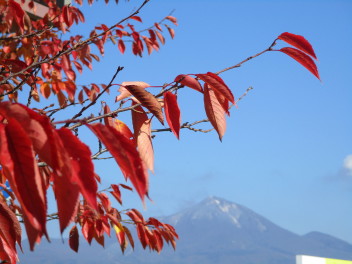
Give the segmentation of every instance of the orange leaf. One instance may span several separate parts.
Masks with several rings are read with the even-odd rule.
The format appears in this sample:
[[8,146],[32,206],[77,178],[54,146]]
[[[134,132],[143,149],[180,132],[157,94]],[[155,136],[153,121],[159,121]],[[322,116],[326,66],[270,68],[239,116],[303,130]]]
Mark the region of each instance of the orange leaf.
[[288,47],[284,47],[286,48],[282,48],[278,51],[280,51],[288,55],[294,59],[307,69],[315,76],[320,80],[320,79],[317,67],[314,61],[307,55],[301,51],[297,49]]
[[139,86],[135,85],[126,85],[125,87],[132,95],[136,97],[137,100],[153,114],[154,114],[159,121],[163,124],[164,124],[164,119],[162,111],[162,108],[158,100],[150,93],[143,88]]
[[43,96],[47,99],[50,95],[51,93],[51,89],[49,84],[48,83],[44,83],[40,86],[40,90]]
[[79,244],[79,235],[78,230],[76,225],[72,227],[69,234],[69,245],[72,250],[76,252],[78,252]]
[[154,23],[154,25],[158,30],[162,31],[162,29],[160,25],[158,24],[160,23]]
[[155,31],[156,34],[162,44],[165,44],[165,39],[162,34],[158,31]]
[[164,95],[164,101],[165,113],[166,119],[172,131],[179,140],[179,137],[181,122],[180,110],[177,101],[176,95],[170,92],[165,92]]
[[203,90],[199,82],[194,78],[188,75],[181,74],[176,77],[174,81],[177,82],[181,83],[183,85],[191,88],[202,93],[203,93]]
[[120,93],[121,94],[117,96],[115,100],[115,102],[117,102],[130,96],[131,96],[131,93],[124,87],[127,85],[135,85],[145,89],[146,88],[150,86],[150,85],[144,82],[138,81],[132,81],[130,82],[123,82],[118,90]]
[[177,19],[175,17],[171,16],[166,16],[168,17],[164,17],[167,19],[177,26],[178,24],[177,23]]
[[212,88],[206,84],[204,86],[204,103],[206,114],[209,120],[214,128],[217,132],[219,136],[220,142],[226,130],[226,125],[225,112],[223,108],[219,102]]
[[209,72],[205,74],[197,74],[195,75],[209,85],[213,89],[219,93],[224,95],[230,102],[234,104],[235,103],[234,98],[234,97],[231,91],[222,79],[217,75],[213,73]]
[[142,160],[143,160],[146,165],[148,169],[154,173],[154,152],[152,143],[151,132],[151,119],[147,120],[141,125],[139,133],[137,140],[137,145],[138,151]]
[[[147,115],[141,106],[137,106],[131,111],[132,117],[132,121],[134,133],[134,139],[136,144],[137,144],[137,140],[142,126],[148,119],[148,117]],[[132,106],[134,106],[138,103],[132,101]]]
[[317,59],[317,58],[314,51],[312,46],[311,45],[303,36],[294,34],[287,32],[283,33],[277,38],[281,40],[282,40],[291,45],[304,52],[308,54],[314,58]]
[[175,35],[175,33],[174,29],[171,28],[167,26],[167,28],[172,39],[174,39]]

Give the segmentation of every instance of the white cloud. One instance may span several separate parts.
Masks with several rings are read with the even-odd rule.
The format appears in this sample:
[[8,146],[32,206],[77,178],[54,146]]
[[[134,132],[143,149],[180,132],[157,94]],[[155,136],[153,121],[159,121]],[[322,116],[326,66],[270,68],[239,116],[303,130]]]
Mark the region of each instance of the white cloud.
[[344,160],[343,167],[343,168],[349,176],[352,176],[352,154],[348,155],[347,155]]

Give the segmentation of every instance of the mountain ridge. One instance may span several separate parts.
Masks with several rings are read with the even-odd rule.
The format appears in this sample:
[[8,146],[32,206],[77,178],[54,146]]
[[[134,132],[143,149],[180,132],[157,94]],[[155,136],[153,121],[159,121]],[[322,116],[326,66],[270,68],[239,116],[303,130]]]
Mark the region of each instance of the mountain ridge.
[[[55,262],[46,262],[44,257],[39,263],[63,263],[80,264],[99,263],[103,258],[105,263],[110,264],[114,263],[127,264],[137,263],[144,264],[193,264],[197,263],[208,264],[216,262],[223,264],[239,263],[244,264],[294,264],[296,254],[312,255],[331,258],[352,259],[352,245],[344,241],[323,233],[315,231],[302,236],[294,233],[281,227],[246,207],[218,197],[213,196],[207,198],[196,204],[169,216],[160,218],[160,220],[167,222],[175,227],[180,237],[175,253],[170,247],[165,247],[160,254],[152,253],[142,250],[141,246],[137,246],[135,250],[128,249],[124,257],[120,252],[116,239],[106,239],[106,249],[101,249],[93,244],[93,248],[87,247],[87,243],[81,243],[79,254],[69,253],[70,249],[61,245],[59,250],[55,253],[53,249],[48,249],[51,245],[44,246],[42,251],[38,246],[39,252],[35,252],[36,256],[40,255],[40,251],[50,252],[45,258],[49,258],[55,255]],[[21,256],[25,263],[35,263],[25,256]],[[38,256],[35,260],[39,262]]]

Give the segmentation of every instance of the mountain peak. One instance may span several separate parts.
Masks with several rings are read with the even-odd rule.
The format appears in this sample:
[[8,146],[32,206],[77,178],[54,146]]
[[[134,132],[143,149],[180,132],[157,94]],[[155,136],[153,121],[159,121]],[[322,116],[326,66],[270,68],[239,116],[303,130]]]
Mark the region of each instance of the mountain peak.
[[192,206],[178,213],[168,217],[168,222],[173,225],[177,225],[184,222],[186,224],[191,222],[195,223],[199,221],[208,221],[212,223],[212,225],[216,225],[220,226],[229,224],[237,229],[255,229],[260,232],[266,231],[273,224],[262,217],[244,206],[226,200],[215,196],[211,196],[206,198],[199,203]]

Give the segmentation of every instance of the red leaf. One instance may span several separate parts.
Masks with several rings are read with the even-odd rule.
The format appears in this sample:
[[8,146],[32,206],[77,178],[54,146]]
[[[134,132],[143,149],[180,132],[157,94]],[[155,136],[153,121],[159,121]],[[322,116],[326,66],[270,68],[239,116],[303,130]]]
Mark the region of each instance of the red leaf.
[[72,14],[70,10],[69,11],[69,6],[65,5],[62,9],[62,12],[64,21],[68,27],[69,29],[72,26],[73,22]]
[[137,234],[139,239],[141,243],[143,248],[145,249],[146,247],[149,243],[148,238],[146,233],[145,228],[142,224],[137,224]]
[[112,184],[111,185],[111,186],[113,190],[114,191],[110,192],[121,205],[122,205],[121,193],[118,185]]
[[127,138],[129,139],[133,137],[133,135],[131,131],[127,125],[121,121],[117,119],[113,119],[113,127]]
[[147,120],[141,125],[138,137],[137,138],[137,145],[138,151],[142,160],[143,160],[148,169],[154,173],[154,152],[152,143],[151,132],[151,119],[150,119],[148,120]]
[[168,17],[164,17],[167,19],[177,26],[178,24],[177,23],[177,19],[175,17],[171,16],[166,16]]
[[0,200],[0,239],[4,247],[4,250],[7,254],[11,262],[12,263],[16,263],[17,258],[16,241],[21,247],[21,228],[18,220],[16,216],[10,209],[6,203]]
[[235,102],[234,97],[231,91],[221,78],[217,75],[213,73],[209,72],[205,74],[197,74],[195,75],[209,85],[213,89],[219,93],[224,95],[230,102],[234,104]]
[[138,16],[133,16],[129,18],[135,20],[137,20],[135,21],[142,22],[142,19]]
[[98,196],[101,201],[102,204],[106,212],[109,212],[111,209],[111,203],[108,197],[105,193],[98,193]]
[[118,44],[118,48],[121,53],[124,54],[126,48],[124,43],[122,39],[119,39]]
[[226,125],[225,112],[223,108],[220,104],[214,92],[211,87],[205,84],[204,87],[204,103],[206,114],[209,120],[214,128],[217,132],[219,136],[220,142],[226,130]]
[[132,248],[134,248],[134,241],[130,231],[129,230],[126,226],[123,226],[125,233],[127,236]]
[[162,110],[162,108],[158,100],[150,93],[143,88],[137,85],[126,85],[125,87],[132,95],[136,97],[137,100],[153,114],[154,114],[157,119],[163,124],[164,124],[164,120]]
[[91,125],[87,125],[96,135],[102,142],[106,147],[115,159],[124,174],[125,178],[129,178],[143,201],[145,196],[147,195],[148,185],[148,174],[146,169],[133,143],[123,135],[115,129],[108,126],[105,126],[99,123]]
[[282,40],[291,45],[317,59],[317,58],[314,51],[312,46],[311,45],[303,36],[294,34],[287,32],[283,33],[277,38],[281,40]]
[[172,131],[179,140],[179,137],[181,122],[180,110],[177,101],[177,96],[170,92],[165,92],[164,95],[164,103],[166,119]]
[[155,31],[156,34],[162,44],[165,44],[165,39],[162,34],[158,31]]
[[94,174],[94,166],[91,159],[91,153],[90,149],[75,136],[73,134],[71,131],[65,128],[62,128],[57,131],[64,145],[69,154],[72,165],[72,172],[71,180],[75,183],[80,187],[80,191],[89,204],[93,209],[97,209],[96,193],[98,189]]
[[181,74],[176,77],[174,81],[177,82],[181,83],[183,85],[191,88],[202,93],[203,93],[203,91],[202,87],[198,81],[194,78],[188,75]]
[[13,0],[10,0],[9,2],[9,6],[13,9],[14,15],[15,20],[21,30],[22,32],[24,28],[24,16],[25,14],[22,8],[20,7],[22,6]]
[[133,220],[135,224],[142,223],[143,223],[144,225],[145,221],[142,215],[139,211],[135,209],[132,209],[125,214],[127,215]]
[[152,53],[153,49],[153,43],[148,37],[144,36],[142,36],[148,50],[148,54],[150,55]]
[[63,163],[60,169],[60,174],[56,173],[53,173],[53,187],[55,196],[57,203],[60,228],[61,234],[67,226],[73,221],[75,216],[76,216],[79,203],[79,198],[80,190],[78,185],[72,181],[71,177],[71,173],[75,173],[75,170],[72,165],[70,161],[70,157],[66,150],[62,145],[60,141],[59,135],[56,134],[56,140],[59,145],[58,149],[61,150],[60,157],[60,161]]
[[157,23],[154,23],[154,25],[158,30],[162,31],[162,30],[161,26]]
[[127,190],[132,191],[134,190],[130,187],[124,184],[118,184],[123,188]]
[[314,61],[307,55],[301,51],[293,48],[287,47],[283,48],[279,49],[281,50],[278,50],[288,55],[294,59],[307,69],[315,76],[320,80],[320,79],[317,67]]
[[174,39],[175,35],[175,33],[174,29],[171,28],[167,26],[167,28],[172,39]]
[[95,233],[94,228],[94,224],[90,221],[88,220],[83,224],[82,229],[82,234],[90,245],[93,238]]
[[78,252],[79,244],[79,235],[78,230],[76,225],[72,227],[69,234],[69,245],[72,250],[76,252]]
[[[5,126],[4,133],[2,133],[1,138],[5,137],[1,147],[1,164],[4,169],[6,176],[10,183],[11,188],[15,193],[21,205],[24,212],[27,216],[30,223],[38,232],[46,233],[46,199],[44,191],[45,187],[36,162],[32,143],[26,132],[18,121],[13,118],[7,118],[8,124]],[[7,147],[5,144],[5,139],[7,140]],[[3,155],[9,156],[3,159]]]

